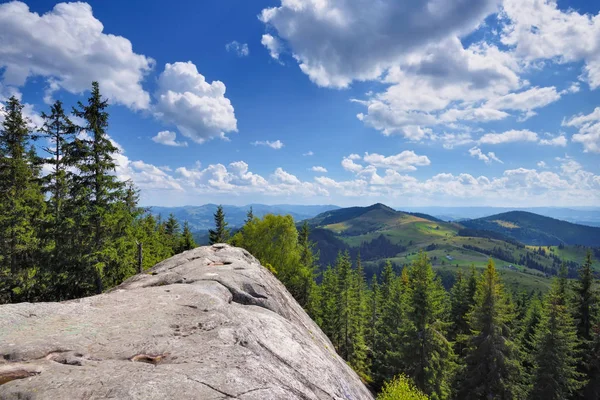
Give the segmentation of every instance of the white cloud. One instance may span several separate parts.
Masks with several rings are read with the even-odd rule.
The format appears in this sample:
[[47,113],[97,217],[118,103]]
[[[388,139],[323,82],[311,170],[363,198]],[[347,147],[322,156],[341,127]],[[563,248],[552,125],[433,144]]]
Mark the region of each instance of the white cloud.
[[412,151],[404,151],[396,155],[386,157],[376,153],[371,154],[365,153],[363,160],[367,163],[375,167],[387,168],[399,171],[415,171],[417,166],[427,166],[431,164],[431,162],[427,156],[420,156]]
[[560,63],[584,61],[584,76],[591,88],[596,88],[600,86],[600,57],[598,51],[600,47],[600,13],[594,16],[589,14],[581,14],[574,9],[560,10],[556,1],[550,0],[503,0],[503,18],[507,22],[502,32],[502,42],[507,45],[513,47],[516,55],[529,62],[534,62],[538,60],[549,60]]
[[483,144],[492,144],[490,145],[509,143],[522,141],[527,142],[538,142],[538,135],[532,131],[526,130],[510,130],[502,133],[488,133],[482,136],[478,141],[478,143]]
[[303,156],[312,156],[315,154],[311,151],[307,151],[309,152],[303,153]]
[[228,52],[232,52],[238,56],[239,57],[245,57],[249,55],[250,53],[249,49],[248,44],[244,43],[240,43],[235,40],[231,42],[226,44],[225,47]]
[[279,60],[279,58],[282,46],[278,39],[269,34],[264,34],[261,40],[261,44],[267,48],[271,57],[276,60]]
[[481,149],[477,147],[472,147],[474,148],[469,149],[469,153],[472,157],[476,157],[480,160],[484,161],[487,164],[491,164],[493,160],[494,161],[498,162],[503,164],[503,162],[496,156],[494,152],[488,152],[487,155],[483,153]]
[[234,113],[234,109],[229,99],[225,97],[226,87],[222,82],[218,81],[208,83],[203,75],[199,73],[195,65],[191,62],[177,62],[173,64],[167,63],[164,70],[158,78],[158,89],[156,93],[157,103],[155,107],[156,116],[164,121],[175,125],[183,135],[198,143],[218,137],[226,139],[226,133],[237,132],[237,121]]
[[[481,22],[485,16],[495,11],[497,7],[497,0],[480,0],[473,2],[461,2],[445,3],[435,0],[417,2],[404,0],[380,0],[374,7],[371,2],[363,0],[349,0],[342,2],[283,0],[280,6],[262,10],[261,20],[276,30],[278,36],[288,44],[301,69],[317,85],[331,87],[346,87],[354,80],[374,80],[399,60],[415,50],[455,35],[469,32]],[[432,62],[431,67],[435,68],[436,64]]]
[[592,113],[586,115],[582,114],[573,117],[567,121],[563,121],[563,126],[576,127],[579,129],[578,133],[574,134],[571,139],[574,142],[583,144],[584,152],[589,152],[600,153],[600,107],[596,107]]
[[486,107],[493,109],[508,110],[530,111],[534,109],[543,107],[560,99],[561,95],[557,92],[555,86],[550,87],[542,87],[544,88],[535,87],[521,92],[511,93],[491,99],[486,103]]
[[284,147],[284,143],[279,140],[274,141],[270,141],[266,140],[267,141],[256,141],[251,143],[252,145],[257,146],[265,146],[278,150]]
[[321,166],[313,166],[311,169],[312,171],[317,172],[326,173],[328,172],[326,168]]
[[566,137],[564,135],[560,135],[551,139],[543,139],[538,142],[542,145],[553,146],[562,147],[566,147],[568,141]]
[[351,156],[343,158],[341,164],[344,169],[351,172],[357,173],[361,171],[364,167],[361,165],[354,162],[355,159],[356,161],[356,158],[350,158],[355,155],[351,155]]
[[537,163],[537,166],[540,168],[544,169],[548,168],[547,164],[543,161],[541,161]]
[[152,140],[157,143],[169,146],[180,147],[187,147],[187,142],[180,142],[176,141],[176,133],[169,131],[162,131],[158,132],[156,136],[152,137]]
[[147,109],[150,105],[150,96],[142,87],[141,83],[154,64],[152,59],[134,52],[130,41],[124,37],[105,33],[103,24],[93,16],[91,5],[82,2],[72,3],[59,3],[50,11],[42,15],[29,11],[27,4],[20,2],[9,2],[0,5],[0,68],[4,68],[3,80],[6,85],[23,86],[29,77],[41,76],[46,79],[46,102],[51,101],[53,92],[62,89],[72,93],[79,93],[90,88],[91,82],[95,80],[99,82],[102,93],[113,102],[122,104],[134,109]]

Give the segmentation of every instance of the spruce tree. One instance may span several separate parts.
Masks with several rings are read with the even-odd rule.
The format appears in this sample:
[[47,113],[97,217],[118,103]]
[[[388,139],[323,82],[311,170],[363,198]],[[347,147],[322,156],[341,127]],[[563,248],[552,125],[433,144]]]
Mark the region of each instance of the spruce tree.
[[[82,133],[71,149],[69,156],[73,165],[79,172],[75,180],[74,190],[78,208],[75,212],[80,213],[78,225],[91,239],[88,244],[89,248],[82,248],[83,269],[86,280],[93,277],[97,293],[102,292],[105,285],[103,281],[108,269],[117,270],[120,266],[112,244],[122,233],[115,231],[115,206],[124,199],[126,186],[123,182],[119,181],[115,174],[116,164],[113,155],[120,152],[107,135],[109,113],[107,112],[108,101],[102,97],[98,82],[93,82],[90,96],[86,105],[79,101],[77,108],[73,108],[73,115],[86,121],[84,126],[79,127]],[[116,275],[114,271],[109,274]]]
[[69,298],[72,287],[73,272],[75,263],[72,256],[73,250],[70,246],[70,238],[74,228],[72,219],[64,211],[69,209],[70,194],[73,184],[73,173],[68,171],[69,159],[69,148],[72,144],[76,131],[76,127],[66,115],[61,102],[57,100],[51,107],[49,115],[43,112],[41,115],[44,121],[39,130],[48,140],[50,144],[43,149],[50,156],[45,159],[46,164],[51,165],[52,169],[44,179],[44,189],[48,194],[48,206],[49,222],[45,240],[53,248],[45,262],[50,270],[50,289],[54,298],[60,300]]
[[569,398],[574,392],[582,386],[581,374],[577,372],[577,363],[576,350],[577,336],[575,326],[566,305],[566,300],[561,292],[560,282],[556,281],[553,286],[545,301],[545,311],[536,333],[535,342],[535,361],[534,365],[532,390],[530,394],[530,399],[559,400]]
[[402,350],[404,349],[404,328],[406,313],[406,303],[405,292],[398,277],[394,271],[391,263],[387,261],[384,267],[379,288],[379,302],[375,329],[376,335],[373,352],[372,371],[375,387],[381,387],[384,381],[389,380],[400,373],[405,371],[405,364]]
[[247,213],[247,216],[245,221],[245,225],[254,219],[253,208],[251,205]]
[[183,230],[181,236],[178,251],[178,253],[185,251],[190,250],[197,247],[192,233],[189,225],[188,221],[184,221]]
[[313,301],[315,296],[313,296],[315,291],[315,277],[317,268],[318,256],[315,252],[315,243],[310,240],[310,232],[308,224],[305,221],[298,233],[298,245],[300,253],[300,262],[303,268],[304,274],[299,282],[299,296],[298,301],[306,306],[305,307],[310,316],[316,314],[315,309],[316,305]]
[[40,227],[44,221],[45,205],[39,181],[39,170],[35,154],[30,149],[32,135],[22,111],[24,107],[14,95],[7,102],[4,109],[4,118],[0,130],[0,195],[3,199],[0,203],[0,279],[0,302],[34,300],[30,290],[33,284],[29,281],[31,276],[39,274],[40,244]]
[[450,395],[450,388],[455,366],[453,349],[451,343],[445,338],[447,326],[443,319],[447,309],[447,297],[439,279],[436,279],[430,262],[426,253],[421,252],[408,270],[408,308],[407,317],[409,330],[405,342],[405,349],[404,359],[407,364],[407,373],[414,378],[417,387],[434,399],[447,399]]
[[577,332],[578,344],[578,351],[580,358],[578,365],[578,372],[582,374],[586,383],[578,393],[579,398],[586,399],[589,393],[597,392],[599,384],[595,381],[600,377],[600,372],[596,369],[599,363],[594,357],[598,356],[595,342],[597,333],[593,329],[599,322],[599,302],[597,290],[594,280],[592,265],[593,265],[591,250],[588,250],[585,260],[579,271],[579,279],[574,289],[574,315]]
[[165,224],[165,240],[168,245],[171,249],[171,253],[174,254],[178,253],[181,239],[180,225],[178,221],[175,217],[173,213],[170,213],[168,218]]
[[517,341],[521,348],[523,357],[522,362],[523,368],[528,380],[532,378],[533,371],[536,363],[536,334],[539,330],[539,326],[542,320],[543,309],[541,301],[538,296],[534,296],[529,302],[529,306],[521,323],[521,329],[517,337]]
[[230,232],[228,228],[227,229],[228,224],[225,220],[225,215],[223,210],[223,206],[219,205],[214,215],[215,226],[215,230],[209,230],[209,242],[211,245],[217,243],[225,243],[228,241]]
[[476,303],[473,309],[469,314],[469,321],[472,333],[468,341],[469,346],[464,366],[460,374],[457,397],[461,399],[519,399],[524,397],[525,393],[521,380],[522,370],[519,351],[512,339],[509,323],[513,317],[512,306],[507,302],[505,294],[492,260],[490,258],[486,271],[479,279],[476,295]]

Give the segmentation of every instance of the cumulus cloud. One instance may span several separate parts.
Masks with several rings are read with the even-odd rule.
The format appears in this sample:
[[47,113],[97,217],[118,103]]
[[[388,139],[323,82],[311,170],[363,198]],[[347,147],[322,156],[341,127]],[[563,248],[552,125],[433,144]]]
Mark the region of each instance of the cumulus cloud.
[[261,40],[261,44],[267,48],[271,57],[276,60],[279,60],[281,49],[281,44],[278,39],[269,34],[264,34]]
[[488,144],[492,145],[509,143],[516,142],[538,142],[538,135],[532,131],[526,130],[511,130],[501,133],[488,133],[482,136],[478,141],[478,143],[483,144]]
[[154,62],[151,58],[135,53],[130,41],[124,37],[105,33],[103,24],[94,17],[91,6],[84,2],[70,3],[59,3],[50,11],[42,15],[30,11],[25,3],[16,1],[0,4],[0,68],[4,68],[3,81],[6,85],[23,86],[29,77],[41,76],[46,79],[46,101],[50,103],[53,92],[62,89],[72,93],[79,93],[89,88],[92,81],[98,81],[103,94],[113,102],[122,104],[136,110],[150,108],[150,96],[142,87],[141,83],[146,75],[152,69]]
[[537,166],[540,168],[544,169],[548,168],[547,164],[543,161],[541,161],[537,163]]
[[311,151],[307,151],[309,152],[303,153],[303,156],[312,156],[315,154]]
[[152,137],[152,140],[157,143],[169,146],[178,147],[186,147],[188,146],[187,142],[180,142],[176,141],[176,133],[169,131],[162,131],[158,132],[156,136]]
[[387,157],[376,153],[371,154],[365,153],[363,161],[375,167],[386,168],[401,171],[413,171],[417,169],[417,166],[427,166],[431,164],[431,162],[427,156],[420,156],[412,151],[404,151],[399,154]]
[[234,40],[234,41],[230,42],[225,45],[226,50],[235,54],[239,57],[245,57],[249,55],[250,53],[249,49],[248,44],[244,43],[238,43],[240,42]]
[[328,172],[326,168],[321,166],[313,166],[311,169],[312,171],[317,172],[326,173]]
[[281,140],[271,141],[267,140],[265,141],[256,141],[251,143],[252,145],[257,146],[266,146],[276,150],[278,150],[284,147],[283,141],[282,143]]
[[548,0],[504,0],[502,16],[506,23],[502,32],[502,42],[514,49],[514,53],[519,57],[529,62],[534,62],[538,60],[550,60],[554,62],[563,63],[584,61],[584,77],[592,89],[600,86],[600,27],[600,15],[581,14],[574,9],[560,10],[556,1]]
[[543,139],[538,142],[542,145],[551,146],[563,147],[566,147],[567,145],[568,140],[567,139],[564,135],[560,135],[555,137],[551,139]]
[[156,116],[164,121],[175,125],[183,135],[198,143],[202,143],[208,140],[219,137],[225,139],[227,133],[237,132],[237,122],[232,104],[229,99],[225,97],[226,85],[219,81],[208,83],[203,75],[199,73],[195,65],[191,62],[177,62],[173,64],[167,63],[164,70],[158,78],[158,89],[155,96],[157,100],[155,107]]
[[481,149],[477,147],[472,147],[474,148],[469,149],[469,153],[472,157],[476,157],[480,160],[484,161],[487,164],[491,164],[493,160],[494,161],[498,162],[503,164],[503,162],[496,156],[494,152],[489,152],[486,154],[483,153]]
[[301,69],[317,85],[331,87],[346,87],[354,80],[366,80],[375,79],[400,59],[416,49],[452,36],[467,32],[476,27],[483,18],[497,9],[497,0],[461,1],[443,4],[436,0],[417,2],[402,0],[384,0],[377,2],[377,7],[367,0],[351,0],[342,2],[302,1],[283,1],[279,7],[263,9],[260,19],[277,31],[278,36],[289,45]]
[[577,115],[566,121],[563,121],[563,126],[574,127],[579,129],[578,133],[574,134],[571,139],[574,142],[583,144],[584,152],[589,152],[600,153],[600,107],[596,107],[594,111],[587,115],[583,114]]

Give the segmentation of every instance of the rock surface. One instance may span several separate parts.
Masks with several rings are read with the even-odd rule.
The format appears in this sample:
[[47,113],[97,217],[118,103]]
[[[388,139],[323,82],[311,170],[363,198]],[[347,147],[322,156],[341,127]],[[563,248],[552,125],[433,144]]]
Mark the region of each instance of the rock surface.
[[245,400],[290,399],[372,399],[371,395],[356,375],[335,352],[331,343],[276,278],[245,250],[225,245],[214,245],[195,249],[168,259],[145,273],[134,276],[110,292],[88,298],[58,303],[17,304],[0,306],[0,399],[241,399]]

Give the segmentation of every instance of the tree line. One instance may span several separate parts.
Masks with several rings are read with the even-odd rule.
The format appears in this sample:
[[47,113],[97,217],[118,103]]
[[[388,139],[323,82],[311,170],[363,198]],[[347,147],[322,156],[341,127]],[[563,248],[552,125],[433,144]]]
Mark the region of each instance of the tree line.
[[[451,290],[445,290],[426,253],[421,251],[415,261],[398,271],[387,261],[381,273],[367,283],[359,252],[354,261],[348,251],[338,253],[337,260],[320,275],[320,284],[316,284],[318,255],[310,241],[307,223],[297,230],[291,217],[268,215],[259,220],[250,214],[246,224],[228,241],[250,251],[283,282],[330,339],[335,349],[368,385],[380,393],[380,398],[439,399],[600,399],[600,300],[593,273],[591,251],[580,268],[577,280],[568,280],[567,266],[563,264],[548,293],[523,293],[517,296],[505,290],[491,258],[482,274],[473,266],[467,271],[459,270]],[[223,230],[224,214],[217,212],[215,233]],[[224,237],[213,237],[218,241]]]
[[[11,97],[0,112],[4,116],[0,131],[0,304],[11,302],[64,300],[95,294],[118,284],[141,269],[146,269],[178,252],[195,247],[191,232],[186,223],[182,228],[172,215],[165,221],[156,218],[138,205],[138,192],[132,182],[123,182],[117,178],[115,156],[119,150],[107,133],[109,125],[108,101],[102,97],[98,83],[94,81],[87,103],[78,102],[69,114],[60,101],[55,101],[48,113],[42,112],[43,125],[33,130],[23,112],[23,104],[15,97]],[[71,120],[73,116],[82,122],[80,127]]]

